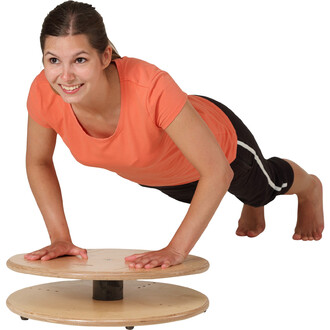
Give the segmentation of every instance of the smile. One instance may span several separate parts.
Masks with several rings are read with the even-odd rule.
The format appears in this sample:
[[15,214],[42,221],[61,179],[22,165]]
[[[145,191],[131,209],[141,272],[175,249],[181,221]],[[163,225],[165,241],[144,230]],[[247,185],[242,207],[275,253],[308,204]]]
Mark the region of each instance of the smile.
[[82,88],[83,84],[77,84],[79,85],[70,86],[60,85],[62,89],[65,93],[67,93],[71,94],[77,92],[80,88],[81,86]]

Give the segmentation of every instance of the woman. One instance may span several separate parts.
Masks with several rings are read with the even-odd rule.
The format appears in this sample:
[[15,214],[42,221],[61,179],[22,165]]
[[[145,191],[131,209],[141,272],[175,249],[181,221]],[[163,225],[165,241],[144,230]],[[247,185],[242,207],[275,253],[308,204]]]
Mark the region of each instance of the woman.
[[280,194],[296,194],[298,198],[298,218],[293,240],[318,240],[322,238],[323,224],[322,185],[318,177],[308,174],[294,162],[275,157],[265,160],[252,134],[232,111],[218,102],[204,96],[190,95],[184,93],[167,73],[144,61],[126,57],[121,58],[106,34],[102,18],[92,6],[68,0],[55,8],[45,19],[40,37],[43,56],[44,69],[36,78],[31,86],[28,102],[29,117],[26,165],[29,182],[49,232],[51,245],[26,255],[27,260],[48,260],[63,255],[78,255],[87,259],[87,252],[72,243],[63,208],[61,194],[52,159],[57,134],[59,134],[77,160],[85,165],[105,168],[143,186],[158,189],[173,198],[190,204],[187,214],[168,246],[161,250],[126,257],[129,267],[137,268],[167,267],[182,263],[204,231],[227,191],[239,198],[244,204],[236,235],[254,237],[265,229],[264,206]]

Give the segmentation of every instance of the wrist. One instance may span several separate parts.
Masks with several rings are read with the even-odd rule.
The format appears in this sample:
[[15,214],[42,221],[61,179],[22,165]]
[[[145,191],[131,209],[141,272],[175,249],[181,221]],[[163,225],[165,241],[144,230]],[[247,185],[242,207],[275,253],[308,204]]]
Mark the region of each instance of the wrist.
[[173,240],[168,244],[167,248],[172,251],[176,254],[178,254],[184,258],[186,258],[188,255],[190,251],[190,250],[184,248],[184,246],[179,244],[175,244],[175,241],[174,243]]
[[51,221],[47,218],[46,225],[47,229],[51,243],[54,243],[60,241],[72,242],[70,232],[67,223],[65,219],[58,218]]
[[50,235],[50,240],[52,245],[53,244],[57,242],[67,242],[72,243],[72,239],[71,239],[70,235]]

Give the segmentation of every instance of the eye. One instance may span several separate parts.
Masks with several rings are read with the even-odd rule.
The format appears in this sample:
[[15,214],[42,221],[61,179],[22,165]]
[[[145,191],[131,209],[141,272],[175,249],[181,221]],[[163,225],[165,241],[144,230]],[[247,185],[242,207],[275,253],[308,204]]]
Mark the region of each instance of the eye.
[[51,64],[56,64],[60,61],[56,58],[50,58],[49,61]]
[[76,63],[81,64],[85,63],[87,60],[84,58],[81,57],[76,59]]

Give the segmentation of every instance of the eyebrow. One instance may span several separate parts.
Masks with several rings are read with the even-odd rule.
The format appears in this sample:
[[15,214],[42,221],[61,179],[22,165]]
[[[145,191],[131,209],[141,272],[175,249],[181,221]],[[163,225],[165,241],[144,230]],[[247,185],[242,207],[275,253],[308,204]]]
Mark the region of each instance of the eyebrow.
[[[74,54],[73,57],[76,57],[82,54],[86,54],[89,55],[89,53],[85,51],[81,50],[83,51],[80,51]],[[48,51],[43,55],[45,56],[50,55],[55,57],[59,57],[57,55],[49,51]]]

